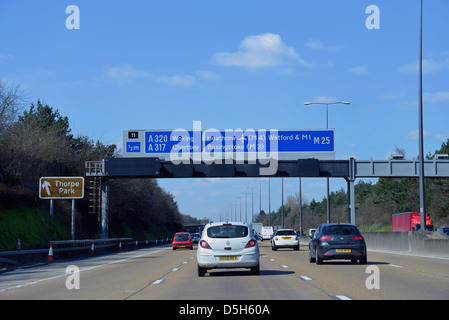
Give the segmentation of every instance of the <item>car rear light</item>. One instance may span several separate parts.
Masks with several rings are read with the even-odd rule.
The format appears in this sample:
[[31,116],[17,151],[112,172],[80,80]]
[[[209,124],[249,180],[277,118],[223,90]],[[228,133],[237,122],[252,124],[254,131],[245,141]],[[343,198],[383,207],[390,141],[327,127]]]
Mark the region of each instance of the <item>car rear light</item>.
[[255,246],[256,245],[256,241],[255,239],[251,239],[246,245],[245,248],[250,248]]
[[318,239],[321,241],[329,241],[333,240],[333,237],[327,236],[323,236]]
[[363,240],[365,239],[361,236],[354,236],[353,235],[352,240]]
[[200,242],[200,246],[204,249],[211,249],[210,245],[204,240],[201,240]]

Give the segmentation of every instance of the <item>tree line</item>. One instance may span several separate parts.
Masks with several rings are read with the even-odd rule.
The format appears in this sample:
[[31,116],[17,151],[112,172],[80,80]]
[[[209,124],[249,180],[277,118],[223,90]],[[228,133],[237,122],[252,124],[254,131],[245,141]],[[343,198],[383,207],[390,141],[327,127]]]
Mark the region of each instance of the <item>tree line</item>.
[[[367,231],[391,231],[391,218],[392,214],[403,212],[419,212],[419,185],[418,178],[379,178],[375,183],[362,180],[357,181],[355,187],[356,225]],[[449,226],[449,178],[425,178],[426,206],[430,215],[435,227]],[[319,224],[327,222],[327,199],[323,197],[322,201],[303,199],[302,212],[302,221],[303,229],[316,228]],[[348,222],[347,193],[343,188],[330,193],[330,202],[331,222]],[[300,222],[299,207],[299,193],[288,196],[283,208],[284,216],[284,226],[298,230]],[[426,155],[426,159],[434,159],[436,154],[449,154],[449,139],[443,142],[440,149]],[[282,206],[271,213],[271,225],[282,225]],[[270,217],[268,213],[262,212],[256,219],[265,225],[269,225]],[[397,148],[396,152],[402,153],[405,157],[405,150]]]
[[[27,105],[26,94],[18,87],[0,79],[0,215],[5,208],[27,205],[48,208],[48,201],[38,199],[39,178],[43,176],[85,176],[85,161],[99,161],[106,158],[119,156],[116,145],[93,140],[86,136],[75,136],[71,130],[68,117],[61,114],[58,109],[43,103],[39,100]],[[184,217],[180,213],[174,197],[159,186],[155,179],[136,179],[131,181],[123,179],[109,179],[110,195],[109,237],[130,237],[144,239],[150,239],[169,235],[181,229]],[[85,199],[76,200],[76,238],[94,238],[98,236],[99,228],[98,216],[89,213],[89,178],[85,178]],[[55,215],[59,215],[59,220],[70,230],[71,202],[58,199],[55,203]]]

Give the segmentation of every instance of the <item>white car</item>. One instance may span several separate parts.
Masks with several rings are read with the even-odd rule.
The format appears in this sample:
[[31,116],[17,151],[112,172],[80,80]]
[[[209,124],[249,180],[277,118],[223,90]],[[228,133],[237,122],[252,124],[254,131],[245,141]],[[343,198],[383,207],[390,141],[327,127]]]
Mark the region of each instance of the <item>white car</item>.
[[273,252],[274,251],[275,251],[279,248],[292,248],[295,250],[299,250],[299,241],[298,237],[293,229],[278,229],[272,238],[271,244]]
[[199,243],[197,251],[198,276],[204,276],[208,269],[223,268],[250,268],[251,272],[256,275],[260,273],[259,256],[259,250],[257,242],[253,235],[249,224],[240,222],[217,222],[207,224],[203,230],[202,237]]

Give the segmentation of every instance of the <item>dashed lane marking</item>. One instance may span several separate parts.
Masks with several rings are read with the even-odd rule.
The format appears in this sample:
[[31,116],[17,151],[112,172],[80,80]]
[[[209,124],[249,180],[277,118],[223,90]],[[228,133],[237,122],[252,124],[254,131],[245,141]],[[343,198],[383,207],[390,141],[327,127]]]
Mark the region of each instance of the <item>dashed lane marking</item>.
[[393,264],[389,264],[387,265],[393,267],[398,268],[403,268],[403,266]]
[[334,298],[338,300],[354,300],[352,299],[351,298],[344,295],[335,295]]
[[160,284],[166,280],[162,279],[159,279],[157,280],[156,280],[150,283],[153,285],[158,284]]

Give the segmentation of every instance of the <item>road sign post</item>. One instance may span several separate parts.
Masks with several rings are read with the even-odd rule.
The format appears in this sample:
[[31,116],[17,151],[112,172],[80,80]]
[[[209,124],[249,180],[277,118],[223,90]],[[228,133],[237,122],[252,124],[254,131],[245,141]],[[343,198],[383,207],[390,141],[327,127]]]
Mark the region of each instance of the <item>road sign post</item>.
[[75,199],[82,199],[84,196],[84,177],[41,177],[39,181],[39,195],[40,199],[46,199],[50,200],[50,223],[53,224],[53,199],[72,199],[72,209],[71,230],[72,240],[76,239],[75,238]]

